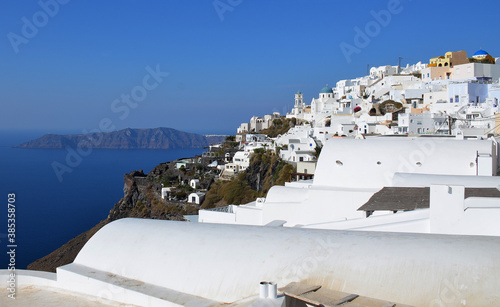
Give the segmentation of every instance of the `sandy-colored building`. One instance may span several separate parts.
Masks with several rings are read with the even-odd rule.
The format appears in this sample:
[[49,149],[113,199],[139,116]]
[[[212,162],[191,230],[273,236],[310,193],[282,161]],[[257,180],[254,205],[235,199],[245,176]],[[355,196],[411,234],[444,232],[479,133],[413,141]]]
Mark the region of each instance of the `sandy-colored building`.
[[447,66],[445,67],[429,67],[425,68],[421,71],[422,77],[422,81],[427,82],[438,80],[450,79],[454,70],[451,67]]
[[421,71],[422,75],[422,81],[427,82],[437,80],[451,79],[453,74],[453,69],[452,69],[455,65],[459,65],[469,63],[466,51],[461,51],[451,52],[453,51],[446,52],[444,56],[434,57],[429,60],[429,64],[426,68]]
[[452,51],[446,52],[444,56],[435,57],[430,59],[428,67],[453,67],[454,65],[458,65],[462,64],[469,63],[469,61],[467,57],[467,52],[463,50],[459,51]]
[[468,63],[466,64],[459,65],[453,68],[453,75],[452,79],[461,79],[482,78],[491,78],[494,80],[498,80],[500,77],[500,65],[485,63]]

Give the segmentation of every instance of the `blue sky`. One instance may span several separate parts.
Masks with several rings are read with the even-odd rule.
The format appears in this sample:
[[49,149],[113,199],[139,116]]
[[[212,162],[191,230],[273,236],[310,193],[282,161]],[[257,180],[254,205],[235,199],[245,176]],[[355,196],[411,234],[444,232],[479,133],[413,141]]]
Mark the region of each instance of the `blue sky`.
[[[150,128],[162,126],[200,133],[234,133],[240,122],[248,121],[252,115],[262,115],[276,111],[284,113],[292,107],[295,91],[301,90],[308,104],[325,84],[334,85],[338,80],[366,75],[367,66],[397,65],[398,57],[403,57],[402,64],[424,61],[452,50],[466,50],[470,56],[481,47],[494,56],[500,56],[500,42],[497,38],[498,1],[482,1],[479,6],[470,1],[364,0],[352,1],[300,0],[294,1],[234,0],[173,1],[95,0],[51,0],[31,1],[5,0],[0,15],[0,88],[2,107],[0,118],[0,130],[39,130],[43,132],[79,132],[98,129],[104,118],[115,128]],[[154,89],[144,91],[143,80],[149,73],[147,68],[167,73]],[[133,101],[133,108],[121,101],[121,94],[130,95],[134,90],[136,95],[147,93],[140,101]],[[356,46],[356,26],[366,35],[371,27],[371,32],[364,44]],[[347,60],[340,47],[343,42],[358,49]],[[382,23],[371,12],[389,12]],[[26,24],[26,19],[36,29],[34,34]],[[40,3],[45,3],[51,16],[44,11]],[[158,83],[150,77],[149,86]]]

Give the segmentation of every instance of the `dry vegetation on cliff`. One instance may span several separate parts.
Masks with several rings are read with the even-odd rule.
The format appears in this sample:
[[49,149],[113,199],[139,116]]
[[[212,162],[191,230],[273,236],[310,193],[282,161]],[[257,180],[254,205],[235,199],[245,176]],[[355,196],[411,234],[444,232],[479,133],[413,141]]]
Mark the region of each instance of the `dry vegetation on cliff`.
[[161,198],[162,183],[169,186],[175,185],[178,190],[175,197],[183,197],[192,189],[184,184],[189,179],[195,177],[201,179],[200,184],[210,187],[201,208],[212,208],[233,204],[237,205],[253,201],[258,197],[265,196],[273,185],[282,185],[291,179],[291,175],[294,170],[293,166],[282,161],[271,151],[258,151],[252,155],[250,165],[246,171],[230,181],[221,181],[213,182],[212,174],[200,164],[193,165],[188,169],[180,170],[175,167],[175,161],[160,164],[147,174],[142,171],[135,171],[124,175],[124,196],[119,202],[115,204],[108,217],[90,230],[76,237],[55,251],[29,265],[27,269],[55,272],[56,268],[72,262],[85,243],[101,228],[111,221],[128,217],[175,220],[184,220],[183,215],[196,214],[200,206],[177,200],[167,201]]
[[237,205],[247,203],[253,201],[258,197],[262,197],[266,195],[270,188],[275,185],[283,185],[291,180],[291,175],[294,170],[293,166],[282,161],[271,151],[259,152],[252,155],[249,168],[244,173],[240,173],[237,178],[230,181],[219,181],[213,184],[207,194],[204,202],[201,208],[207,209],[224,206],[231,204]]

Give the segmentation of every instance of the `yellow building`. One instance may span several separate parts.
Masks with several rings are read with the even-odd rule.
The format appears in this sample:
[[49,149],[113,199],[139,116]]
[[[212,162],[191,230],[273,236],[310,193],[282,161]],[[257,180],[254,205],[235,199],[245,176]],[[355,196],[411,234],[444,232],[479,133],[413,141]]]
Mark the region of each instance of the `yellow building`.
[[463,50],[460,51],[450,52],[446,52],[444,56],[435,57],[430,59],[428,67],[452,67],[455,65],[469,63],[469,61],[467,57],[467,52]]

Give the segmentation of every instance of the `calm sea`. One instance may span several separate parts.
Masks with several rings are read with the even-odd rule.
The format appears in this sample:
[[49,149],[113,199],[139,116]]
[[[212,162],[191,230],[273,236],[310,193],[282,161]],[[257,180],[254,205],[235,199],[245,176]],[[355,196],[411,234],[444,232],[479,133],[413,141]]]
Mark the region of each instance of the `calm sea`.
[[113,150],[95,149],[72,168],[72,172],[63,174],[61,182],[57,177],[52,166],[54,160],[65,165],[68,152],[64,149],[18,149],[10,147],[41,136],[40,132],[18,132],[14,133],[0,132],[0,241],[1,248],[0,269],[7,268],[9,259],[7,255],[7,223],[8,193],[15,193],[16,217],[16,268],[24,269],[31,262],[48,254],[79,234],[89,229],[108,216],[109,211],[123,196],[123,175],[131,171],[143,169],[145,174],[160,163],[184,157],[189,157],[202,153],[203,149],[175,150]]

